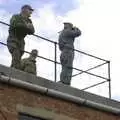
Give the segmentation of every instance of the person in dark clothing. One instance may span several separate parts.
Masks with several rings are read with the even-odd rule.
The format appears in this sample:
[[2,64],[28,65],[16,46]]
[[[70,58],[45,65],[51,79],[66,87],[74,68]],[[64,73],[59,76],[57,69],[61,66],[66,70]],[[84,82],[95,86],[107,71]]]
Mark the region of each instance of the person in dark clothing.
[[60,32],[59,37],[59,48],[61,52],[60,59],[62,67],[62,70],[60,76],[60,82],[61,82],[67,85],[70,85],[71,81],[72,73],[72,69],[74,57],[74,42],[75,38],[81,35],[81,30],[80,32],[79,28],[75,27],[74,28],[72,23],[64,23],[64,29]]

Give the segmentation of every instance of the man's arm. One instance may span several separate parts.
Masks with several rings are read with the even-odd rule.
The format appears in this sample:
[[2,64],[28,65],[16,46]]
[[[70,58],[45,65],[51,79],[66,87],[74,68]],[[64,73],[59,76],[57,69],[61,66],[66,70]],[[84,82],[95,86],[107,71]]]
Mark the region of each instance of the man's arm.
[[21,29],[19,30],[23,29],[26,29],[27,27],[27,25],[21,20],[19,15],[13,15],[10,21],[11,28],[12,27],[16,29]]
[[29,34],[33,34],[35,31],[31,20],[29,19],[27,20],[29,21],[27,21],[20,17],[22,16],[19,15],[13,15],[10,21],[10,23],[11,27],[18,31],[19,33],[19,31],[22,32],[24,31],[28,33]]
[[34,34],[35,30],[32,22],[29,18],[29,22],[27,23],[28,33],[29,34]]
[[71,30],[65,30],[64,32],[65,36],[76,37],[80,36],[81,35],[81,31],[76,27],[75,27]]

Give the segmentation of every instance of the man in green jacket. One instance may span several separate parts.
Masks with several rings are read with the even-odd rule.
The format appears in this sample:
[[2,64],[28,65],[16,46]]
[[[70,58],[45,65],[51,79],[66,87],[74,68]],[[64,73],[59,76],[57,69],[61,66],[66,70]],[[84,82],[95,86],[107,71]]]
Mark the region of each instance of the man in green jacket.
[[11,54],[12,58],[11,67],[13,67],[17,69],[20,69],[20,61],[23,54],[24,53],[24,49],[25,43],[24,39],[26,35],[30,35],[34,33],[35,32],[34,27],[30,18],[33,11],[32,7],[28,5],[23,5],[25,6],[22,6],[20,14],[13,15],[11,19],[10,20],[9,35],[7,41],[7,45],[8,49]]
[[37,74],[36,69],[36,58],[38,54],[38,51],[35,49],[34,48],[31,52],[30,56],[27,58],[22,59],[21,62],[21,69],[22,71],[30,73],[36,75]]

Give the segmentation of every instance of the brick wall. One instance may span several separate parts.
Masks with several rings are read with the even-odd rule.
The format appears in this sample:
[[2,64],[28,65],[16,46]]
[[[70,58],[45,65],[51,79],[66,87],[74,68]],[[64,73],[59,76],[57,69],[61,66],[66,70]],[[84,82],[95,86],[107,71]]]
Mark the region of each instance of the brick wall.
[[22,105],[31,107],[36,108],[44,108],[50,111],[54,111],[55,113],[65,115],[71,118],[77,119],[80,120],[120,120],[120,116],[114,115],[110,113],[100,111],[90,108],[80,105],[79,105],[69,102],[51,97],[43,95],[44,94],[37,93],[19,88],[9,85],[4,84],[0,84],[0,120],[6,120],[3,118],[3,114],[7,119],[8,120],[18,120],[18,112],[19,112],[16,108],[16,107],[18,104],[22,104]]

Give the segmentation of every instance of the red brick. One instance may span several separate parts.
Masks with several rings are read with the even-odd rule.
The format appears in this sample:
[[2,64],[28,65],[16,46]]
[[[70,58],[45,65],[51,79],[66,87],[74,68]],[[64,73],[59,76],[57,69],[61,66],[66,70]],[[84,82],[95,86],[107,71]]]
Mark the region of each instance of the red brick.
[[[51,97],[38,93],[33,92],[20,88],[12,87],[14,86],[1,85],[0,94],[0,111],[1,109],[6,116],[7,116],[7,120],[17,120],[18,113],[17,113],[16,109],[16,105],[18,104],[22,104],[26,106],[35,107],[39,108],[40,107],[52,110],[56,112],[56,113],[60,113],[64,115],[66,115],[70,117],[75,118],[79,120],[120,120],[120,116],[117,116],[110,113],[100,111],[90,108],[86,107],[81,105],[82,106],[73,103],[58,99]],[[2,117],[1,113],[0,116],[0,120],[4,120]]]

